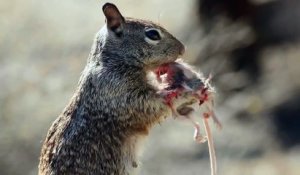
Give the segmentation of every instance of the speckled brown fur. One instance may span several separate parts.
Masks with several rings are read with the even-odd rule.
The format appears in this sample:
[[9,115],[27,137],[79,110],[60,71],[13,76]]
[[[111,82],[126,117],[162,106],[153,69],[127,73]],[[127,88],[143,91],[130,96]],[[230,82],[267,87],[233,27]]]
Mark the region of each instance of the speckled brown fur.
[[[114,26],[111,28],[106,25],[97,33],[87,64],[81,76],[77,90],[70,102],[59,117],[56,119],[50,128],[42,147],[39,168],[39,175],[81,174],[94,175],[127,175],[132,174],[134,169],[138,166],[137,154],[138,144],[148,133],[152,126],[171,114],[170,109],[165,105],[163,97],[158,93],[156,88],[148,83],[146,77],[147,71],[158,65],[175,60],[184,50],[183,45],[163,28],[151,22],[126,18],[120,18],[120,26]],[[163,37],[157,45],[151,45],[145,41],[144,29],[148,27],[152,27],[158,29],[163,33]],[[117,8],[112,4],[105,4],[111,11]],[[109,25],[108,12],[104,10]]]

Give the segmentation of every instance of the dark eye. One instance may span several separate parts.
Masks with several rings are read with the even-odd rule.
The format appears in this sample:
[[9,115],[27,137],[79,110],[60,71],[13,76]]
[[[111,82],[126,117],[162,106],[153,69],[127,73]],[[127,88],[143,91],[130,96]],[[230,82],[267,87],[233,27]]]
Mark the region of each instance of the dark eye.
[[154,29],[148,29],[150,30],[146,30],[145,33],[146,37],[147,37],[152,40],[156,41],[161,39],[161,37],[158,31]]

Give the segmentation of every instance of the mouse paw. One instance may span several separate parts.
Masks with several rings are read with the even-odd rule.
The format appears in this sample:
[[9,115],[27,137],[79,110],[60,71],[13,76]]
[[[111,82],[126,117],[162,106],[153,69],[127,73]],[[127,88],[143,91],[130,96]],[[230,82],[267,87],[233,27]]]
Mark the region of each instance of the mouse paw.
[[194,141],[198,143],[205,143],[207,140],[207,136],[204,136],[200,134],[196,135],[194,135]]

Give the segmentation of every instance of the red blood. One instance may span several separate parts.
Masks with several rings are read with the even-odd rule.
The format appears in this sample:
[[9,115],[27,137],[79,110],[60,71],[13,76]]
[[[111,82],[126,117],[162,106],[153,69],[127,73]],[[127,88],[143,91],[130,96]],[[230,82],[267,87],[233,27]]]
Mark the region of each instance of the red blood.
[[180,91],[178,90],[172,90],[174,91],[169,91],[167,95],[164,97],[165,99],[166,104],[171,107],[172,106],[172,102],[174,98],[178,98],[178,97],[180,93]]
[[166,74],[167,75],[165,81],[170,84],[174,84],[175,83],[173,78],[177,72],[179,70],[175,70],[179,68],[177,68],[171,63],[168,63],[164,64],[158,68],[154,71],[156,75],[157,80],[161,82],[162,81],[161,76],[162,75]]
[[166,74],[168,75],[169,73],[169,64],[164,64],[158,68],[154,71],[158,80],[161,81],[163,81],[161,79],[161,75]]

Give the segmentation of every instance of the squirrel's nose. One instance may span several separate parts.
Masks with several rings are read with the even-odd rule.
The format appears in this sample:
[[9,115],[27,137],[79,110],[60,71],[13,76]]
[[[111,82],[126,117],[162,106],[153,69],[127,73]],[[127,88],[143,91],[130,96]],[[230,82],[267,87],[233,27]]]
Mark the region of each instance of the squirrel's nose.
[[183,55],[185,52],[185,47],[181,42],[180,44],[179,51],[179,55]]

